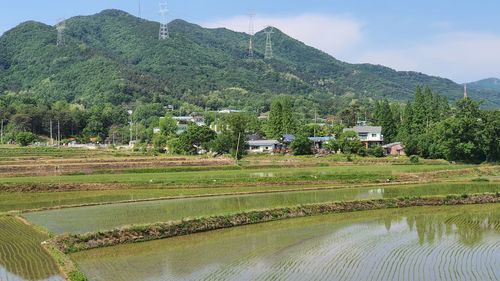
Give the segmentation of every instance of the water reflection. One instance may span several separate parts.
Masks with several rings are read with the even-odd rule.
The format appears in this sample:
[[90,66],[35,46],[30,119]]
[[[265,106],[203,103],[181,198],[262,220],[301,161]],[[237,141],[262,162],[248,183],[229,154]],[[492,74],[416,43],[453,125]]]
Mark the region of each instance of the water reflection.
[[45,227],[51,232],[60,234],[66,232],[73,233],[92,232],[100,230],[107,230],[125,225],[136,224],[154,223],[160,221],[178,220],[188,217],[196,217],[238,212],[256,209],[271,208],[324,202],[392,198],[407,196],[433,195],[468,192],[472,193],[493,192],[499,187],[486,185],[482,186],[472,185],[440,185],[436,186],[430,185],[412,185],[405,187],[373,188],[349,188],[328,190],[261,194],[173,200],[95,206],[83,208],[75,208],[54,210],[25,214],[25,217],[33,223]]
[[500,280],[500,209],[499,205],[442,207],[429,208],[425,207],[400,210],[385,210],[313,217],[261,224],[132,245],[101,249],[78,253],[74,257],[92,280],[244,280]]

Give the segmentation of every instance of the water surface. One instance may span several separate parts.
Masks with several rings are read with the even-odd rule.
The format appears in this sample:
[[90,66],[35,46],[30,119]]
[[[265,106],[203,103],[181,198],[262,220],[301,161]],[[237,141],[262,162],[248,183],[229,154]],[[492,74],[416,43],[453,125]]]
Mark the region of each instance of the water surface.
[[64,281],[63,277],[59,275],[59,272],[55,263],[47,252],[41,247],[41,242],[49,237],[40,233],[20,221],[12,217],[0,217],[0,281]]
[[92,281],[104,280],[109,281],[134,280],[162,281],[169,280],[298,280],[416,280],[500,280],[500,204],[495,205],[447,207],[425,207],[396,210],[384,210],[330,215],[296,219],[233,228],[150,242],[117,246],[77,253],[71,256]]
[[33,223],[42,226],[55,234],[93,232],[101,230],[107,230],[126,225],[151,223],[178,220],[189,217],[195,217],[240,212],[248,210],[289,206],[304,204],[369,199],[394,198],[406,196],[435,195],[493,192],[500,190],[500,185],[480,184],[428,184],[426,185],[415,185],[381,188],[349,188],[329,190],[259,194],[186,199],[166,200],[95,206],[44,211],[24,214],[26,218]]

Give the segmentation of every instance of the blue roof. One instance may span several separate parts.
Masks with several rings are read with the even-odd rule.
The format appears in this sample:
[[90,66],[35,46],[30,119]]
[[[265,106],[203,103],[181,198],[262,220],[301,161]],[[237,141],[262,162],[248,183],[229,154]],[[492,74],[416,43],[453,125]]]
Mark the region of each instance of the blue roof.
[[284,135],[283,136],[283,142],[292,142],[295,138],[295,136],[291,134],[286,134]]
[[314,142],[327,142],[331,140],[335,140],[335,138],[333,137],[327,136],[329,137],[309,137],[309,141],[310,140]]

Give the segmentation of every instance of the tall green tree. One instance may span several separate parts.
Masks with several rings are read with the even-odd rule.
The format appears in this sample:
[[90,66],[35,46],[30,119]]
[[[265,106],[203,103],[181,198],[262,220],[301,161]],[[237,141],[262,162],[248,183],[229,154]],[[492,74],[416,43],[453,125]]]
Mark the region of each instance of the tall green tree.
[[269,119],[267,125],[266,135],[270,138],[274,138],[276,139],[281,137],[282,136],[283,126],[283,109],[282,105],[281,100],[276,98],[272,101],[271,106],[269,117]]
[[166,117],[160,119],[159,121],[160,133],[164,136],[166,137],[173,136],[176,134],[178,126],[177,125],[177,121],[173,119],[172,115],[168,114],[164,116]]

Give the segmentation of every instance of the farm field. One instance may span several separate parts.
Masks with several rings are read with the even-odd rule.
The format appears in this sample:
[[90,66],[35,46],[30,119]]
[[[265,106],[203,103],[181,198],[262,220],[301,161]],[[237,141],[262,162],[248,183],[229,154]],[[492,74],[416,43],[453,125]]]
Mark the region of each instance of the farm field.
[[113,229],[125,225],[147,224],[177,220],[190,217],[198,217],[241,212],[251,210],[266,209],[324,202],[361,200],[404,197],[409,196],[424,196],[471,193],[492,193],[500,191],[500,184],[468,183],[470,184],[435,184],[381,187],[355,188],[347,188],[328,190],[256,194],[247,195],[181,199],[126,203],[51,210],[28,213],[22,215],[33,224],[39,225],[56,234],[93,232]]
[[328,215],[266,223],[208,232],[162,240],[84,251],[71,256],[91,281],[140,280],[342,280],[496,280],[500,279],[500,205],[478,205],[474,206],[421,207],[399,210],[384,210]]
[[[0,178],[0,280],[31,281],[63,281],[68,272],[60,269],[60,260],[52,257],[42,246],[42,242],[65,233],[77,234],[159,222],[169,222],[209,216],[220,216],[250,211],[318,203],[454,195],[458,197],[485,193],[496,194],[500,193],[500,167],[493,165],[474,165],[452,164],[442,161],[424,161],[417,165],[410,165],[407,158],[391,159],[360,158],[348,163],[335,157],[320,157],[250,156],[239,162],[225,158],[150,156],[136,153],[107,150],[88,151],[50,148],[43,149],[0,147]],[[422,208],[411,211],[407,218],[404,210],[391,210],[320,216],[280,222],[273,222],[132,245],[124,245],[77,253],[71,256],[81,267],[91,280],[179,280],[253,278],[255,273],[248,269],[268,260],[277,273],[273,275],[267,267],[257,279],[289,279],[283,271],[293,264],[300,265],[305,256],[297,256],[295,261],[285,250],[307,239],[320,246],[324,236],[338,237],[336,241],[344,241],[341,234],[350,229],[374,225],[366,231],[377,237],[382,220],[384,227],[388,224],[386,217],[391,217],[391,231],[387,230],[397,245],[415,238],[414,228],[406,230],[402,221],[412,221]],[[222,262],[215,264],[206,258],[188,256],[198,251],[211,251],[211,247],[195,239],[206,236],[215,245],[227,245],[226,250],[233,254],[221,258],[216,250],[214,256]],[[157,259],[133,262],[139,266],[137,272],[116,272],[130,256],[121,250],[142,245],[145,249],[136,249],[138,259],[144,254]],[[452,208],[439,207],[425,212],[450,214],[445,223],[461,213]],[[324,276],[335,279],[331,268],[320,274],[319,268],[311,267],[311,276]],[[483,216],[487,207],[471,206],[460,210]],[[225,233],[240,233],[252,243],[248,245]],[[454,238],[457,234],[454,225],[449,231],[447,227],[441,237]],[[469,236],[494,237],[498,232],[482,231]],[[163,249],[162,243],[174,243],[161,253],[151,252],[154,248]],[[318,249],[307,244],[300,249],[312,254]],[[354,243],[374,242],[364,236],[354,239]],[[355,281],[351,271],[346,271],[342,278]],[[493,204],[491,210],[498,219],[498,205]],[[398,274],[381,275],[388,280]],[[115,250],[117,254],[114,259],[107,256]],[[331,248],[332,251],[346,251],[345,248]],[[328,259],[335,259],[330,254],[321,252]],[[168,261],[185,264],[171,266]],[[279,233],[285,227],[291,233]],[[408,251],[420,251],[409,246]],[[341,264],[345,269],[349,269],[349,265]],[[303,270],[292,266],[290,270]],[[351,233],[354,238],[361,234]]]
[[52,260],[49,254],[41,247],[41,242],[49,238],[48,236],[33,229],[14,217],[0,216],[0,280],[4,281],[25,280],[36,280],[59,281],[65,280],[60,274],[56,265]]
[[[453,175],[453,171],[466,171],[462,173],[475,173],[474,166],[467,165],[362,165],[350,166],[285,168],[260,168],[240,170],[225,170],[184,172],[129,173],[55,176],[21,177],[0,177],[0,184],[10,185],[21,184],[84,184],[88,183],[101,184],[126,184],[144,187],[157,185],[166,186],[181,186],[185,187],[208,186],[238,185],[270,183],[295,182],[300,181],[309,183],[313,182],[328,181],[343,183],[378,182],[385,182],[389,180],[407,180],[418,179],[419,173],[429,173],[422,175],[430,177],[441,171]],[[493,169],[500,170],[495,167],[489,167]]]

